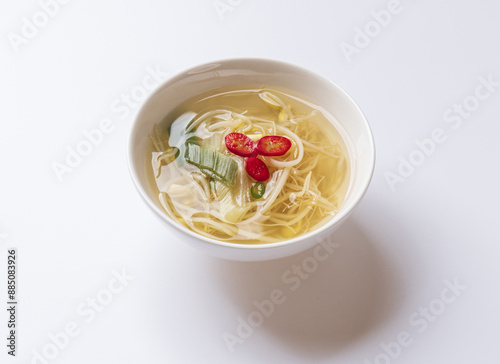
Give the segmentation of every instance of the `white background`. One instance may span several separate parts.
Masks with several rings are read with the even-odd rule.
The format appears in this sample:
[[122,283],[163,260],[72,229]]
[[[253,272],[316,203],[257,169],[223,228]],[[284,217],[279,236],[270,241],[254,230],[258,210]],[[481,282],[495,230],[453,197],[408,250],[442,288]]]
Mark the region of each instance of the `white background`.
[[[15,46],[14,36],[22,37],[24,18],[44,23],[40,2],[27,0],[0,4],[0,298],[6,303],[6,248],[18,248],[18,357],[13,361],[6,353],[7,311],[0,304],[0,362],[45,363],[32,357],[38,352],[56,363],[500,363],[500,290],[499,179],[500,89],[498,84],[461,125],[446,122],[442,114],[467,99],[472,107],[480,76],[500,82],[500,4],[496,1],[400,1],[399,12],[349,61],[341,49],[342,42],[353,44],[357,28],[364,29],[373,20],[372,12],[387,9],[389,1],[295,1],[233,0],[232,10],[218,15],[212,0],[74,1],[59,6],[34,35]],[[123,95],[140,94],[139,87],[150,69],[158,69],[164,78],[193,65],[224,58],[245,56],[275,58],[311,68],[341,85],[361,106],[373,128],[377,151],[377,164],[371,186],[356,212],[333,236],[340,247],[293,292],[281,276],[311,255],[312,251],[284,259],[260,263],[229,262],[205,256],[172,237],[139,200],[129,177],[126,159],[126,143],[136,106],[115,110]],[[255,307],[251,302],[269,299],[271,290],[280,289],[287,298],[253,333],[230,351],[223,334],[237,335],[238,318],[245,320]],[[107,117],[114,125],[88,155],[59,181],[51,165],[65,162],[67,147],[74,148],[85,138],[83,131],[94,129]],[[392,190],[387,181],[388,172],[397,174],[402,160],[418,149],[415,140],[429,139],[434,129],[441,127],[447,138]],[[124,270],[132,278],[122,285],[112,278]],[[94,297],[107,304],[91,310],[87,300]],[[73,324],[77,334],[67,339],[60,333]],[[401,349],[394,342],[401,335],[409,337]],[[446,281],[459,287],[455,295],[447,289]],[[394,357],[384,354],[383,342]],[[110,282],[116,293],[106,290]],[[430,307],[429,316],[420,316]]]

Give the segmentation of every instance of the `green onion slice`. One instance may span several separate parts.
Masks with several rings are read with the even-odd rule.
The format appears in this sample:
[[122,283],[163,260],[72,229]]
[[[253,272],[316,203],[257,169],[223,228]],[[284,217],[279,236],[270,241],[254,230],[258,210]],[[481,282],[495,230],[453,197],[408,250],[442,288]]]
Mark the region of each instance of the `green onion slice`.
[[236,183],[236,179],[238,171],[238,163],[230,157],[220,152],[209,148],[201,147],[197,144],[187,143],[186,146],[185,158],[187,162],[199,168],[204,174],[221,182],[229,186],[234,187]]

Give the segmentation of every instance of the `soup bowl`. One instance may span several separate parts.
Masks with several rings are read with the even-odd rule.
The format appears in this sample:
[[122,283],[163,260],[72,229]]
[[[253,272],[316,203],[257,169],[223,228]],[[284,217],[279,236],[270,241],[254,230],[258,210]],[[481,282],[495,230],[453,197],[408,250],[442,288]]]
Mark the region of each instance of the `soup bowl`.
[[[210,255],[230,260],[251,261],[271,260],[299,253],[331,237],[333,233],[353,210],[367,190],[372,176],[375,162],[375,152],[374,143],[370,127],[363,113],[349,95],[333,82],[315,72],[299,66],[275,60],[246,58],[214,61],[186,70],[167,80],[150,95],[138,112],[132,126],[128,147],[128,158],[131,177],[139,194],[146,204],[167,228],[171,234],[165,234],[166,239],[187,243]],[[343,127],[349,151],[350,171],[350,184],[345,198],[334,217],[319,228],[294,238],[273,243],[261,244],[248,244],[222,241],[206,237],[190,230],[170,218],[164,210],[159,200],[157,187],[151,181],[152,168],[147,157],[150,143],[149,136],[154,126],[179,105],[197,95],[225,87],[234,87],[247,85],[260,85],[271,88],[285,89],[319,105],[336,118]]]

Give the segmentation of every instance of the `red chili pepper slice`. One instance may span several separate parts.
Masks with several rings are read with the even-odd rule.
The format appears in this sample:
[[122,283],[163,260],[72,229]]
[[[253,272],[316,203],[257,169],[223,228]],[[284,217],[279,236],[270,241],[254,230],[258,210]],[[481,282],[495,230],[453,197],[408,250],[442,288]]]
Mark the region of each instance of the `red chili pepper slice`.
[[273,135],[271,136],[265,136],[261,138],[258,142],[256,146],[256,150],[258,154],[265,156],[281,156],[285,154],[291,147],[291,142],[288,138],[281,136],[277,136]]
[[240,133],[231,133],[225,136],[225,143],[228,150],[237,155],[244,157],[248,157],[254,155],[255,148],[255,144],[252,139],[245,135]]
[[254,179],[261,182],[265,181],[269,179],[270,175],[268,168],[265,163],[261,160],[255,157],[246,157],[245,160],[245,168],[248,174]]

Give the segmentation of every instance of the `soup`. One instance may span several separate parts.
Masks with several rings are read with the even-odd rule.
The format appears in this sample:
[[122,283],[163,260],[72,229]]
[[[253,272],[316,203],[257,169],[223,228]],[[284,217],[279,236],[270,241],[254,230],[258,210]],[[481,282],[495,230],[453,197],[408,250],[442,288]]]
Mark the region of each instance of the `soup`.
[[176,222],[201,235],[223,241],[245,244],[273,243],[298,237],[311,231],[326,223],[336,214],[346,195],[350,179],[350,164],[343,129],[333,116],[320,107],[286,91],[248,86],[246,89],[219,89],[184,102],[155,126],[151,133],[150,174],[158,190],[158,198],[166,213]]

